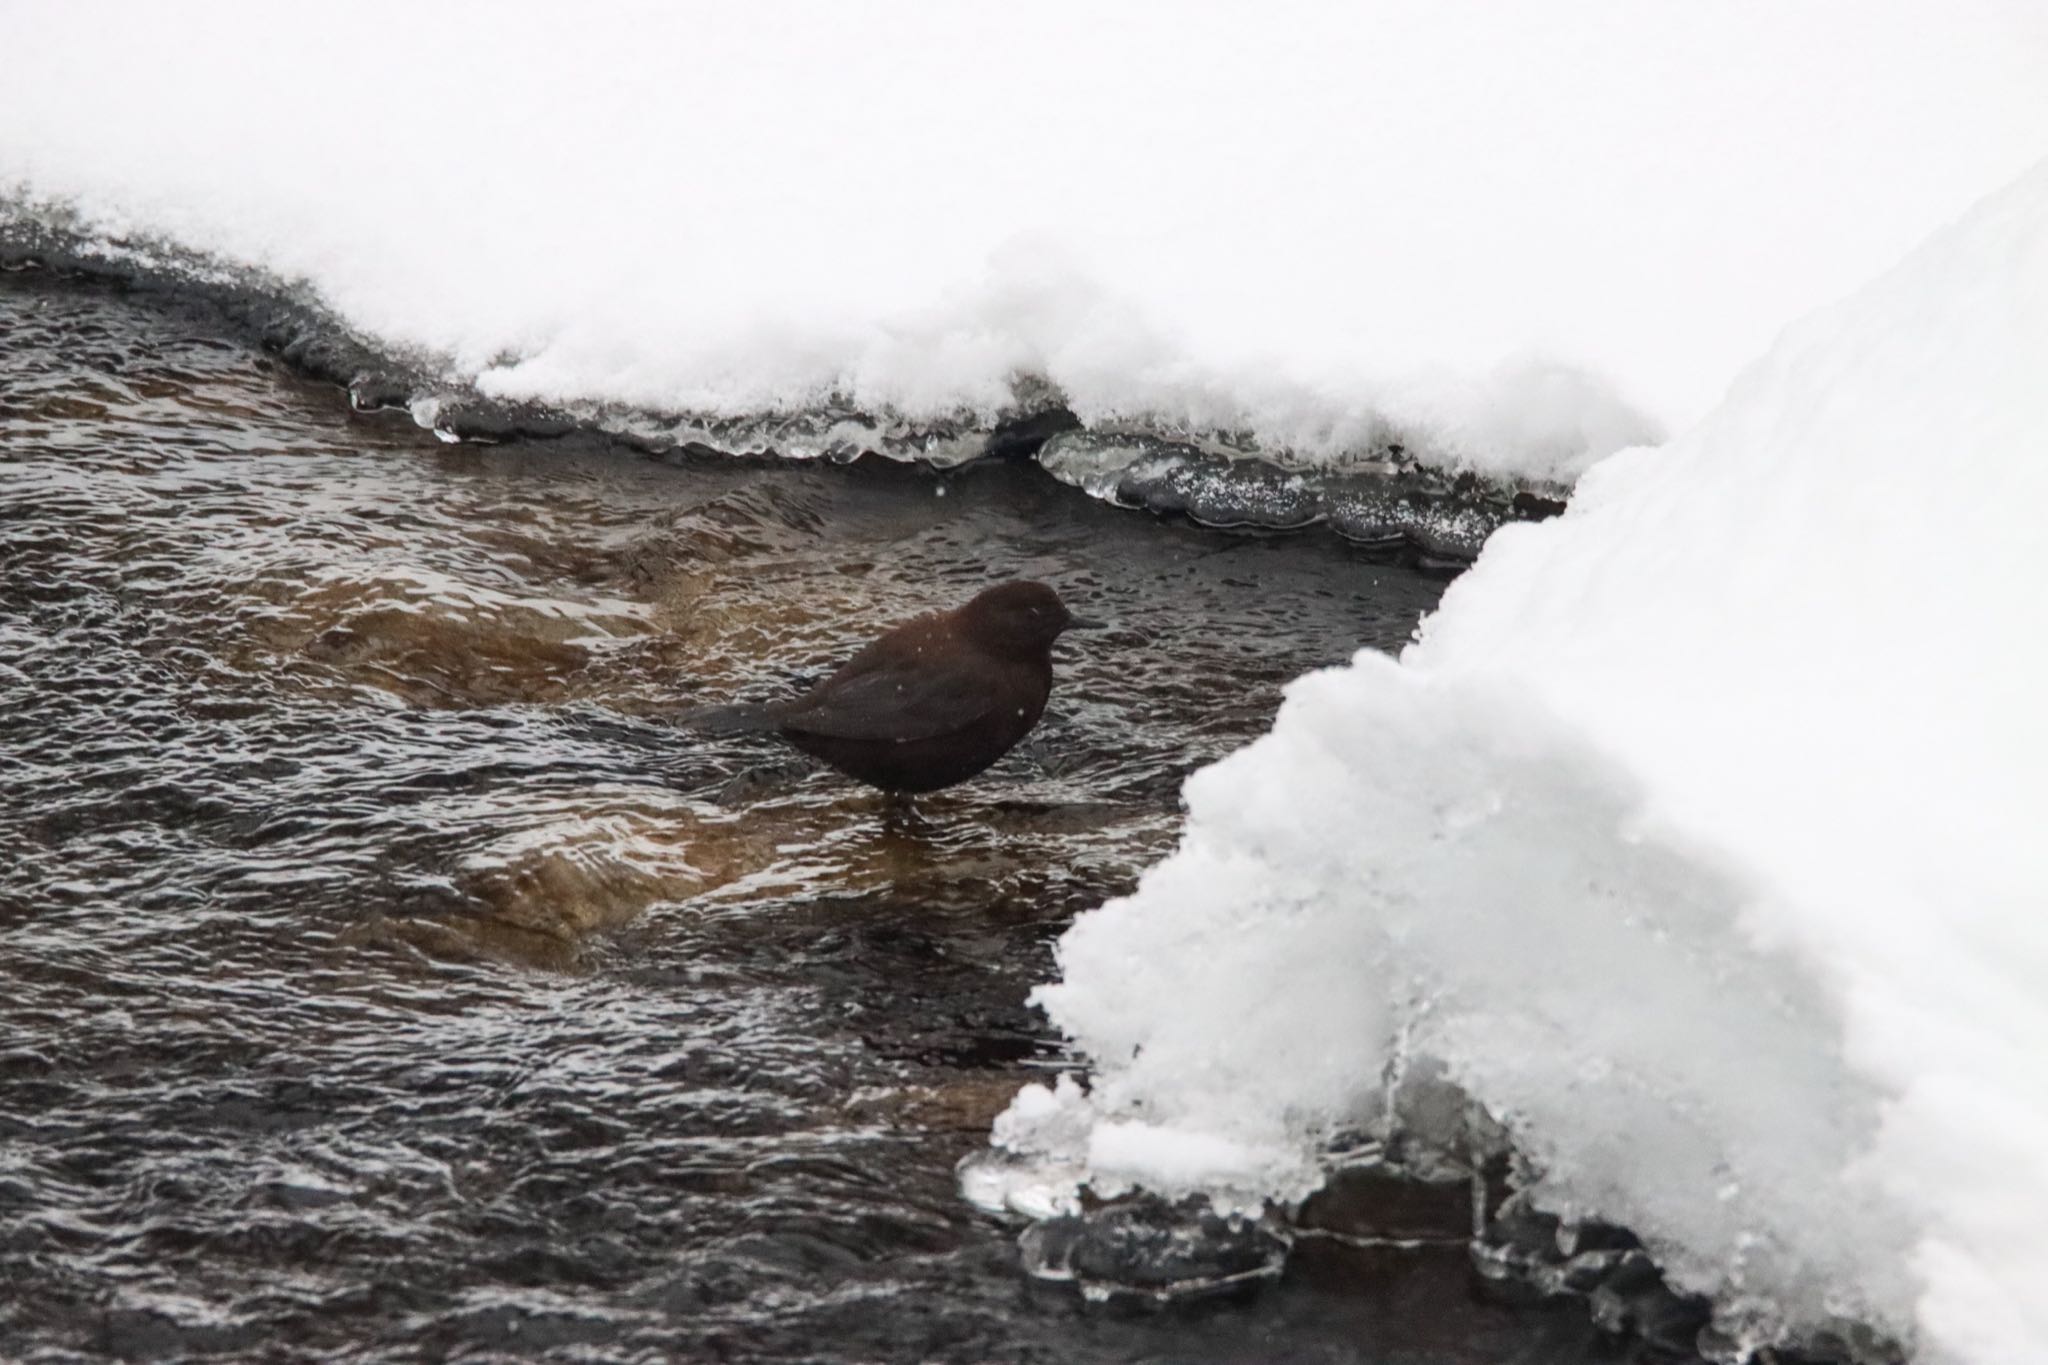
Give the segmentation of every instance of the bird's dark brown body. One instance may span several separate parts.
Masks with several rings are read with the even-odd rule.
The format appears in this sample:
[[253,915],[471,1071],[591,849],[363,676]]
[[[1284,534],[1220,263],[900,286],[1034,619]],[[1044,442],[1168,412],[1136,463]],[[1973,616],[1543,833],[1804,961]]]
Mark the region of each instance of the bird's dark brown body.
[[807,693],[785,702],[717,708],[695,713],[685,721],[713,732],[774,732],[804,752],[869,785],[899,793],[931,792],[972,778],[1001,758],[1039,722],[1052,686],[1051,648],[1061,632],[1079,624],[1049,587],[1033,582],[1013,582],[987,590],[956,610],[916,618],[885,633]]

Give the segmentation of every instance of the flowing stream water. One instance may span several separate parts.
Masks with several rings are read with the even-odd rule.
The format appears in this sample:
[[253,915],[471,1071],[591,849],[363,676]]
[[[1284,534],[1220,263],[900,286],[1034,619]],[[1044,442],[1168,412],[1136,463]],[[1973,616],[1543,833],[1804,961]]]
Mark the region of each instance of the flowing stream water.
[[[1443,584],[1325,537],[1229,536],[1094,504],[1026,461],[952,471],[653,457],[592,437],[448,445],[399,414],[352,412],[338,389],[299,378],[196,307],[33,271],[0,276],[0,1359],[1085,1361],[1580,1362],[1626,1357],[1576,1306],[1511,1306],[1477,1293],[1463,1246],[1305,1259],[1250,1299],[1145,1312],[1103,1310],[1020,1275],[1014,1228],[966,1205],[953,1172],[1015,1089],[1061,1061],[1025,993],[1055,972],[1050,944],[1075,914],[1125,890],[1175,839],[1181,778],[1267,727],[1286,679],[1366,647],[1397,649]],[[755,739],[705,741],[669,723],[679,706],[788,692],[895,620],[1019,575],[1043,579],[1112,628],[1064,643],[1047,721],[983,779],[921,801],[914,816]]]

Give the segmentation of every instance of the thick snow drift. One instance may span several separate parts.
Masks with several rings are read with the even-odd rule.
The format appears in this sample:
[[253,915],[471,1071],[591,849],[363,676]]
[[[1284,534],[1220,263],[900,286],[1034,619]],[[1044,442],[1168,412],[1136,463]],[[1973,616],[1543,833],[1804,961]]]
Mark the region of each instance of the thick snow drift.
[[1389,1065],[1434,1056],[1541,1164],[1547,1205],[1618,1221],[1645,1235],[1684,1283],[1794,1326],[1842,1312],[1918,1339],[1926,1361],[2037,1365],[2048,1358],[2048,632],[2048,381],[2048,162],[1852,297],[1795,325],[1701,424],[1663,448],[1624,451],[1591,470],[1562,519],[1501,530],[1399,663],[1373,653],[1295,683],[1271,735],[1191,780],[1185,841],[1131,896],[1080,919],[1060,945],[1062,980],[1039,999],[1095,1063],[1092,1091],[1031,1089],[997,1128],[1003,1143],[1106,1186],[1295,1195],[1312,1183],[1318,1140],[1372,1114]]
[[922,416],[1002,408],[1019,373],[1049,377],[1090,422],[1239,433],[1308,457],[1340,457],[1395,438],[1440,460],[1532,478],[1569,480],[1589,459],[1695,419],[1784,322],[1866,278],[2048,145],[2048,18],[2032,0],[1961,0],[1938,7],[1813,0],[1727,0],[1688,6],[1597,0],[1508,7],[1481,0],[1382,0],[1356,5],[772,5],[266,4],[12,4],[0,101],[0,186],[76,207],[90,229],[169,241],[309,284],[351,323],[389,342],[438,352],[491,393],[724,414],[808,406],[832,392],[866,409]]

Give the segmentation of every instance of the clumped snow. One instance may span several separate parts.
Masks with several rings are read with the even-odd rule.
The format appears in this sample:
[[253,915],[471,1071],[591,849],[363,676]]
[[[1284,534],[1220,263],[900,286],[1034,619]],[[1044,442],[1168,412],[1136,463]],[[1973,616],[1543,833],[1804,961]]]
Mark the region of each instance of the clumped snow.
[[1592,469],[1561,519],[1500,530],[1399,662],[1371,653],[1293,684],[1271,735],[1191,779],[1184,842],[1131,896],[1080,918],[1059,946],[1062,979],[1037,998],[1093,1063],[1091,1087],[1032,1088],[996,1130],[1054,1184],[1079,1172],[1109,1189],[1210,1190],[1226,1203],[1303,1194],[1322,1141],[1375,1117],[1388,1068],[1435,1058],[1540,1167],[1543,1204],[1628,1225],[1728,1315],[1798,1328],[1846,1314],[1917,1341],[1926,1362],[2032,1365],[2048,1359],[2048,1026],[2048,535],[2048,161],[1853,296],[1791,327],[1703,422],[1662,448],[1627,450]]
[[1050,380],[1086,421],[1164,434],[1244,433],[1264,452],[1338,460],[1391,439],[1439,463],[1535,482],[1567,483],[1593,458],[1693,421],[1784,322],[1864,279],[2048,144],[2048,16],[2030,0],[1957,0],[1940,8],[1825,0],[1649,5],[1633,0],[1376,0],[1355,5],[624,5],[363,3],[340,7],[222,3],[13,5],[6,14],[10,66],[0,86],[0,194],[12,186],[30,219],[68,204],[92,231],[182,247],[307,284],[349,323],[397,348],[425,348],[491,395],[728,416],[833,403],[916,417],[1002,410],[1019,375]]

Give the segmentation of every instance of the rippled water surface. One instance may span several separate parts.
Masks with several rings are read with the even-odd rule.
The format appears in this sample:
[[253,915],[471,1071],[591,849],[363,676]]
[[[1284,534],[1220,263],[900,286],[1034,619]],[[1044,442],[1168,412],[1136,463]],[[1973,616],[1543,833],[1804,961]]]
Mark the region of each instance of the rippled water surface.
[[[1441,585],[1323,541],[1229,538],[1094,505],[1030,467],[976,466],[944,482],[911,471],[661,462],[595,441],[448,446],[393,415],[361,415],[181,308],[27,274],[0,278],[0,1357],[23,1358],[790,1360],[1582,1361],[1595,1355],[1579,1316],[1491,1306],[1470,1295],[1462,1249],[1302,1268],[1253,1302],[1141,1316],[1090,1310],[1017,1274],[1014,1230],[963,1205],[952,1172],[1017,1085],[1057,1059],[1024,993],[1051,973],[1049,943],[1074,914],[1122,891],[1174,838],[1180,777],[1264,729],[1287,677],[1406,637]],[[753,741],[679,735],[665,717],[688,703],[782,693],[831,665],[882,624],[1028,574],[1115,627],[1063,647],[1053,706],[1039,732],[991,773],[900,818],[872,794]]]

